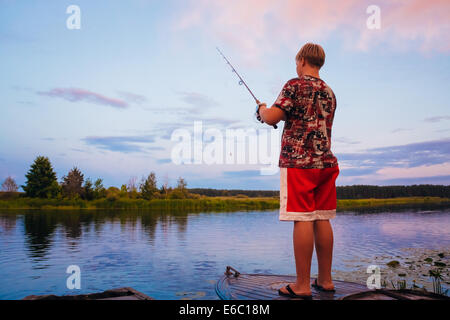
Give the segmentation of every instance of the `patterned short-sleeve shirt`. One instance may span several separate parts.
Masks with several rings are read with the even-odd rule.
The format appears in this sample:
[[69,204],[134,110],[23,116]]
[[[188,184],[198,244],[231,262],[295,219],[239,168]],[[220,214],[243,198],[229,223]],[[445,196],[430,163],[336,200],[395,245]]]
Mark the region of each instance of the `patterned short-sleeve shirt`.
[[290,80],[285,84],[274,105],[284,111],[286,115],[286,119],[283,131],[279,164],[280,167],[310,168],[326,168],[338,165],[337,159],[333,154],[331,150],[331,132],[336,106],[336,98],[330,87],[321,79],[306,75],[299,78],[295,78]]

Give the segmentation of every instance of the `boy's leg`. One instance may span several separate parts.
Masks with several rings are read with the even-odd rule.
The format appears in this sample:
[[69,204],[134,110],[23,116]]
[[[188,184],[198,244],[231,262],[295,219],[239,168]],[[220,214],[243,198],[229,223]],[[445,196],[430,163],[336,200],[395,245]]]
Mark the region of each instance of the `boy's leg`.
[[[296,283],[290,285],[293,291],[297,294],[311,294],[310,281],[310,276],[311,262],[314,245],[314,222],[310,221],[295,221],[293,231],[293,243],[297,277]],[[288,291],[284,288],[282,288],[283,293]]]
[[331,275],[333,246],[333,231],[329,219],[335,218],[336,204],[336,186],[335,182],[339,174],[339,166],[329,168],[321,169],[320,174],[319,184],[315,191],[315,195],[316,209],[319,215],[319,219],[314,222],[314,232],[316,252],[319,266],[318,284],[322,286],[326,289],[334,289]]
[[[296,283],[290,285],[292,290],[297,294],[311,294],[310,281],[311,260],[314,247],[314,222],[310,221],[295,221],[293,231],[293,243],[297,277]],[[287,292],[286,288],[282,288],[280,291]]]
[[294,224],[293,241],[294,251],[296,266],[297,280],[296,287],[299,292],[306,293],[311,293],[310,284],[310,275],[312,254],[314,249],[314,222],[310,221],[295,221]]
[[329,220],[315,220],[314,223],[314,238],[316,251],[318,262],[318,278],[317,283],[326,289],[333,289],[334,287],[332,280],[331,273],[332,264],[333,242],[333,233],[331,225]]

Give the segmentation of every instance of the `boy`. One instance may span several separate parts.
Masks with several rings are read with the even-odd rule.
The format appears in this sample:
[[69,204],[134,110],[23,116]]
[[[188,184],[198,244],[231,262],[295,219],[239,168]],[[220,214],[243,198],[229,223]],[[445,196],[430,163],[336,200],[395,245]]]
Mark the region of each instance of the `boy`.
[[279,219],[283,221],[294,221],[293,242],[297,277],[296,282],[278,290],[280,295],[311,300],[310,273],[312,253],[315,245],[318,262],[318,277],[312,285],[318,290],[335,292],[331,274],[333,243],[333,233],[329,219],[335,218],[336,206],[336,192],[335,181],[339,173],[338,161],[331,151],[331,132],[337,100],[332,90],[319,76],[319,71],[325,61],[325,52],[320,45],[308,43],[301,48],[296,57],[298,78],[291,79],[284,86],[272,108],[267,108],[265,103],[258,104],[259,120],[273,126],[281,120],[285,121],[279,162],[280,170],[280,210]]

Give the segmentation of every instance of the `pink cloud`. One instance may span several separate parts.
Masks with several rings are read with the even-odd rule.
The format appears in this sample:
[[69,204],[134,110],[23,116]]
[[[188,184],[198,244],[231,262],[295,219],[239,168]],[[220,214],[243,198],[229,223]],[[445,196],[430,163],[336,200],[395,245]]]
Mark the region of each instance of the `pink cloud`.
[[[429,52],[450,52],[450,0],[380,0],[376,1],[346,0],[311,0],[223,0],[218,1],[202,0],[192,0],[186,9],[179,15],[174,27],[177,31],[193,28],[199,28],[217,40],[240,50],[247,62],[256,61],[262,52],[269,53],[287,49],[296,51],[306,41],[320,42],[333,37],[344,42],[346,47],[357,50],[366,50],[381,44],[386,44],[395,49],[403,48]],[[379,6],[381,11],[381,30],[369,30],[365,24],[369,16],[366,12],[367,7],[373,4]]]
[[376,177],[382,180],[386,179],[405,178],[413,178],[430,177],[437,176],[450,175],[450,162],[445,162],[445,163],[430,165],[423,165],[415,167],[405,168],[387,167],[380,169],[376,172]]
[[382,27],[379,35],[366,29],[361,36],[358,47],[365,50],[369,49],[374,45],[385,42],[396,48],[403,49],[415,49],[424,53],[439,52],[449,53],[450,49],[450,1],[446,0],[404,0],[388,1],[380,1]]
[[111,98],[102,95],[94,92],[83,89],[75,88],[55,88],[45,92],[37,92],[38,94],[52,97],[56,97],[64,99],[71,102],[87,101],[87,102],[119,108],[125,108],[129,105],[124,101],[119,99]]

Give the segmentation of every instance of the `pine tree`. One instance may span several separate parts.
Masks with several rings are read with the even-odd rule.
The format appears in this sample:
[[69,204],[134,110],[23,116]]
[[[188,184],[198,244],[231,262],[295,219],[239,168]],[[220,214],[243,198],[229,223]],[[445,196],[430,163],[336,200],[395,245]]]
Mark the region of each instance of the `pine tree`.
[[70,198],[83,195],[83,188],[84,176],[81,172],[77,167],[74,167],[73,169],[69,171],[68,175],[63,177],[62,187],[63,195]]
[[59,186],[57,181],[56,174],[53,170],[53,168],[48,158],[43,156],[38,156],[34,161],[30,169],[26,175],[26,184],[22,186],[23,189],[28,197],[34,197],[47,198],[54,197],[58,194],[59,190]]
[[85,182],[83,188],[82,198],[86,200],[93,200],[95,197],[95,191],[93,185],[93,184],[90,178],[87,178]]

